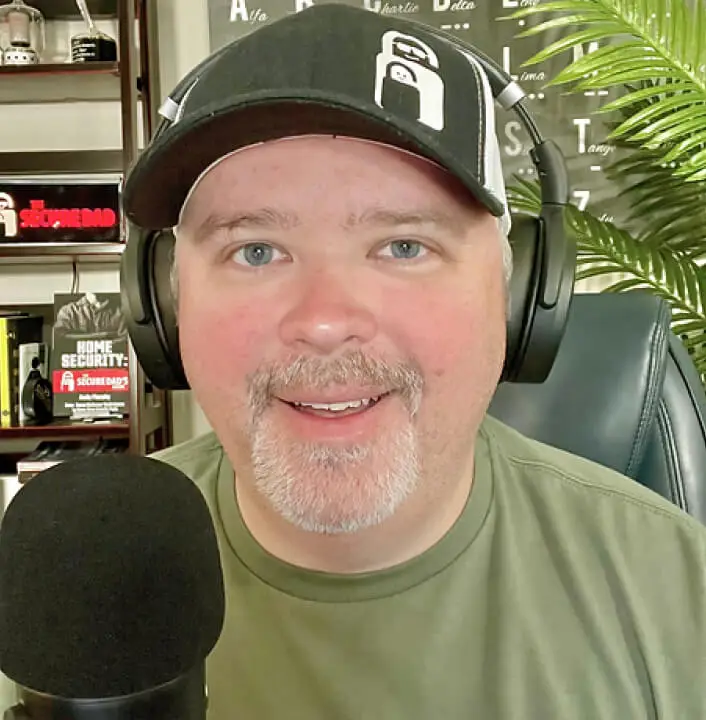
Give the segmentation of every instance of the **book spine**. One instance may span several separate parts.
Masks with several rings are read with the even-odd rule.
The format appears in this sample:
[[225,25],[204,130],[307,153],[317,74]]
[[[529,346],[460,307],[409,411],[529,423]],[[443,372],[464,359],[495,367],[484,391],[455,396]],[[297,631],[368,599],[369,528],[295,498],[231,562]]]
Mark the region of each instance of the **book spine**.
[[10,366],[10,339],[9,334],[8,319],[0,317],[0,427],[11,427],[12,404]]
[[15,319],[8,323],[8,330],[7,334],[8,342],[9,393],[10,401],[10,426],[14,427],[20,425],[19,410],[19,347],[21,329],[19,323],[26,321]]

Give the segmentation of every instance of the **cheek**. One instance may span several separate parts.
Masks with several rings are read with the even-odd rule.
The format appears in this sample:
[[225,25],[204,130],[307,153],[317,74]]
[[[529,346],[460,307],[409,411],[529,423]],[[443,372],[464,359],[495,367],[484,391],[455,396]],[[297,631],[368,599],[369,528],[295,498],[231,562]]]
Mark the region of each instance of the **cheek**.
[[388,317],[389,327],[396,328],[397,339],[401,347],[408,348],[410,353],[422,366],[429,379],[464,374],[468,382],[473,382],[474,369],[485,363],[494,364],[503,360],[506,328],[503,288],[492,283],[484,282],[475,288],[462,290],[456,287],[435,288],[421,297],[417,294],[404,302],[399,296],[389,304],[394,310]]
[[215,400],[221,394],[238,395],[243,392],[245,377],[257,367],[258,358],[264,357],[263,347],[265,328],[260,310],[253,304],[227,297],[221,292],[203,290],[188,292],[179,295],[179,335],[180,349],[185,371],[192,387],[204,400],[213,395]]

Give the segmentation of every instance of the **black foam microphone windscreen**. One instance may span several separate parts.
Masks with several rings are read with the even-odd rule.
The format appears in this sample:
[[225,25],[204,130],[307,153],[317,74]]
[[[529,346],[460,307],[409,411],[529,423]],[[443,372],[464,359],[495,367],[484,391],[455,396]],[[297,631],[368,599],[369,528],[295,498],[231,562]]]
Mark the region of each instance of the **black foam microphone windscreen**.
[[61,463],[36,475],[13,498],[0,525],[0,670],[19,685],[42,693],[67,698],[106,698],[138,693],[172,681],[203,662],[216,643],[222,628],[225,602],[221,566],[215,532],[208,508],[197,486],[180,471],[158,460],[126,454],[100,456]]

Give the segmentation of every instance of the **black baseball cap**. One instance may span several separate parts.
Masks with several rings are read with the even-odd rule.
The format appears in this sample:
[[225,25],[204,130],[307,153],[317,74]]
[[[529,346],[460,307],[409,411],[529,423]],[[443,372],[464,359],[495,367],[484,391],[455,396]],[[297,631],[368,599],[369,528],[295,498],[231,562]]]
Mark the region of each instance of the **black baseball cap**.
[[127,220],[141,228],[157,230],[176,226],[182,206],[195,182],[218,160],[239,149],[269,140],[312,134],[337,135],[371,140],[398,147],[432,160],[455,175],[492,215],[508,219],[498,140],[495,132],[494,103],[487,77],[478,61],[461,47],[423,24],[334,3],[313,6],[262,26],[218,51],[191,83],[175,109],[173,122],[148,145],[126,178],[122,201]]

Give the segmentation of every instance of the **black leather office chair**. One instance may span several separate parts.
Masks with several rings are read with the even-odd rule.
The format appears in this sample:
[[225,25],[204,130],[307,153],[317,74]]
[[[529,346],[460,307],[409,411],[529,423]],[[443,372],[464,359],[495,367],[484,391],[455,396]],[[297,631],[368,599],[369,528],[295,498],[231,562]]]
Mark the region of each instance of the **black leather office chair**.
[[528,436],[608,466],[636,480],[669,500],[706,524],[706,393],[694,366],[682,343],[670,331],[670,310],[666,302],[647,292],[637,291],[617,294],[577,294],[574,298],[567,330],[548,380],[539,385],[503,384],[497,389],[489,413]]

